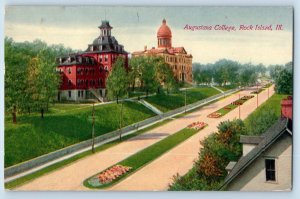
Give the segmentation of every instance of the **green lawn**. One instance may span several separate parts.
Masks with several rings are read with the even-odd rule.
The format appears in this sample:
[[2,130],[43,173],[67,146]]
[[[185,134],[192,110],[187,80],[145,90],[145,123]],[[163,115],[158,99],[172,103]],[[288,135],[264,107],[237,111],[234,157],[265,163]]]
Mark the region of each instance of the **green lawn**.
[[245,119],[245,121],[246,123],[249,117],[254,117],[251,115],[258,115],[264,110],[270,109],[274,110],[275,114],[279,117],[281,114],[281,100],[287,97],[289,95],[278,94],[274,94],[265,102],[261,105],[252,113]]
[[287,97],[289,95],[274,94],[265,102],[261,105],[244,120],[245,124],[247,128],[247,133],[250,135],[260,135],[260,134],[265,132],[269,127],[273,125],[276,120],[280,117],[281,113],[281,101],[282,99]]
[[[231,111],[237,107],[238,107],[238,105],[234,105],[230,104],[222,108],[217,111],[219,114],[220,112],[222,116],[226,114]],[[225,109],[225,107],[227,108],[231,108],[229,109]]]
[[223,91],[227,91],[235,88],[238,86],[232,85],[228,85],[226,86],[216,86],[216,88],[218,88]]
[[240,98],[242,99],[239,99],[230,104],[229,104],[214,112],[214,113],[218,113],[222,114],[219,116],[221,117],[225,115],[229,112],[233,110],[239,106],[240,105],[234,104],[237,103],[241,103],[241,105],[245,103],[245,102],[249,100],[250,99],[246,99]]
[[[49,114],[45,113],[45,118],[41,119],[39,113],[19,116],[17,124],[13,124],[10,117],[5,117],[5,168],[48,153],[77,143],[91,138],[92,122],[91,118],[92,106],[81,107],[78,108],[67,105],[56,105],[51,108]],[[101,105],[95,107],[95,135],[98,136],[110,132],[119,128],[119,122],[120,104],[112,103],[114,104]],[[126,126],[130,124],[138,122],[155,115],[154,113],[140,104],[132,102],[125,102],[123,114],[124,118],[123,126]]]
[[[185,105],[185,91],[181,91],[178,93],[166,95],[166,94],[155,95],[151,96],[146,99],[145,100],[162,111],[165,112],[181,107]],[[189,89],[187,91],[187,104],[190,104],[209,97],[215,95],[219,93],[220,92],[215,89],[210,87],[203,87],[199,88],[195,88]]]
[[[56,170],[72,163],[78,160],[93,154],[91,150],[84,152],[76,155],[70,158],[54,164],[49,166],[30,174],[17,179],[7,183],[5,183],[5,188],[8,189],[13,189],[19,186],[28,182],[44,175],[48,173]],[[96,153],[100,152],[117,145],[123,142],[124,141],[136,136],[144,133],[150,130],[163,125],[173,120],[169,119],[166,119],[166,120],[156,123],[148,127],[141,130],[135,131],[137,132],[127,135],[123,136],[121,142],[118,138],[117,140],[106,143],[100,146],[95,148],[95,153]]]
[[95,181],[95,180],[99,174],[97,174],[85,180],[84,183],[85,186],[91,188],[104,188],[112,185],[118,182],[128,176],[134,172],[160,156],[180,143],[197,133],[197,131],[198,130],[185,128],[172,135],[169,136],[158,142],[127,158],[116,164],[126,166],[133,168],[130,171],[123,175],[119,177],[115,180],[110,183],[105,184],[95,185],[89,184],[92,182],[90,181]]
[[92,106],[92,104],[65,104],[57,103],[55,104],[50,106],[49,111],[50,114],[65,113],[69,111],[73,111],[86,108]]

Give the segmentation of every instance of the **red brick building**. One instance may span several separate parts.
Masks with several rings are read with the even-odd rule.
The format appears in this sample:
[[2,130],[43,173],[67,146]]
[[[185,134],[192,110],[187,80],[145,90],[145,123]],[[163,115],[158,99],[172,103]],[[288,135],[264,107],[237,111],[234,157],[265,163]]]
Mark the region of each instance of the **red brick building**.
[[106,79],[112,68],[112,66],[117,57],[122,56],[125,61],[124,66],[128,68],[128,53],[124,50],[124,46],[118,43],[114,36],[111,35],[112,28],[109,23],[109,21],[102,21],[101,27],[99,25],[100,32],[100,36],[94,39],[93,43],[89,44],[87,49],[81,53],[71,54],[57,58],[57,71],[59,71],[61,75],[61,83],[58,95],[58,100],[67,100],[80,101],[92,98],[102,101],[104,100],[106,93]]
[[159,56],[163,57],[165,61],[169,66],[172,70],[175,78],[179,81],[192,83],[193,80],[192,75],[192,55],[187,53],[184,47],[172,47],[172,32],[165,19],[163,19],[162,23],[159,28],[157,32],[157,48],[151,47],[153,48],[149,49],[145,46],[143,51],[137,51],[132,53],[132,57],[145,56]]

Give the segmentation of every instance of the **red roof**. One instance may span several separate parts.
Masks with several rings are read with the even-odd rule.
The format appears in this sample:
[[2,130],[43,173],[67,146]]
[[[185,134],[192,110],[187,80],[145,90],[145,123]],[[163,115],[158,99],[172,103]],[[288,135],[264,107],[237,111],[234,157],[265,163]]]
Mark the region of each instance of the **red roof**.
[[138,55],[141,54],[151,54],[166,53],[172,55],[180,53],[185,54],[187,54],[188,58],[189,57],[192,57],[192,55],[187,53],[184,48],[185,47],[172,47],[170,48],[152,48],[148,50],[140,51],[133,52],[132,54]]
[[157,35],[157,37],[171,38],[172,37],[172,33],[170,28],[166,25],[166,21],[167,20],[163,19],[162,24],[158,30]]

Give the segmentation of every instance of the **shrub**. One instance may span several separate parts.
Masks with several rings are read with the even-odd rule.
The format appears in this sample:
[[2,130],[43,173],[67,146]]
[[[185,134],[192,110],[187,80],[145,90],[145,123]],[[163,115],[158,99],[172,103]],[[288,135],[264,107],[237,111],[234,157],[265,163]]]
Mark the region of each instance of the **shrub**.
[[193,168],[186,175],[182,176],[177,175],[173,177],[173,182],[170,186],[170,190],[217,190],[227,174],[225,169],[227,165],[230,161],[236,161],[241,156],[242,152],[242,148],[239,142],[239,138],[241,134],[245,134],[245,126],[241,120],[234,120],[232,121],[227,121],[221,122],[218,126],[218,132],[212,134],[200,143],[204,147],[201,148],[199,154],[199,159],[195,163]]

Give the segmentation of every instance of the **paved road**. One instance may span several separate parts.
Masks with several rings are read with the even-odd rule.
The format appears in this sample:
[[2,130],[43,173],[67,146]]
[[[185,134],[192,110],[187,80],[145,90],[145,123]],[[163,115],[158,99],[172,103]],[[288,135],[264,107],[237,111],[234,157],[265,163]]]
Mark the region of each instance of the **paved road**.
[[[198,141],[203,139],[215,130],[220,121],[236,118],[238,117],[238,108],[232,111],[223,117],[218,119],[211,118],[207,118],[207,115],[230,103],[238,98],[238,93],[231,96],[204,107],[197,111],[163,125],[148,132],[128,140],[116,146],[106,150],[77,161],[67,166],[32,181],[18,188],[17,190],[89,190],[82,185],[83,180],[93,175],[139,151],[153,144],[170,135],[175,133],[189,124],[196,121],[203,121],[209,124],[209,126],[157,159],[127,178],[111,188],[111,190],[166,190],[170,182],[173,175],[177,173],[182,174],[186,173],[193,166],[193,161],[197,158],[200,145]],[[256,108],[256,98],[252,98],[241,106],[241,117],[244,118]],[[267,91],[263,91],[259,96],[259,105],[267,99]],[[249,94],[250,91],[240,91],[241,96]],[[273,89],[270,89],[270,96],[274,93]]]

